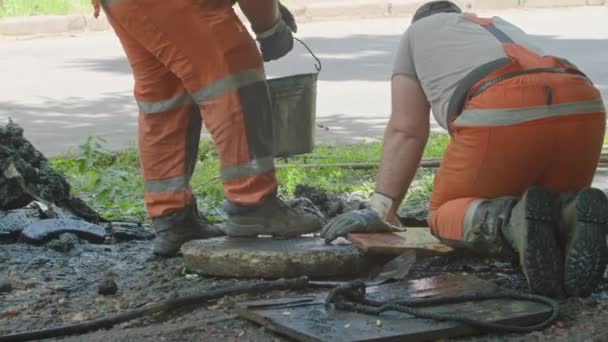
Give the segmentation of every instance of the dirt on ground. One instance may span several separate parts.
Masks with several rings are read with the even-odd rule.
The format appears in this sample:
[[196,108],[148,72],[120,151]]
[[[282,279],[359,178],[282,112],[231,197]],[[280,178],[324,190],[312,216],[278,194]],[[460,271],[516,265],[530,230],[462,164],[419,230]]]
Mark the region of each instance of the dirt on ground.
[[[245,282],[234,279],[218,279],[201,277],[184,271],[182,258],[159,258],[151,254],[151,240],[139,240],[108,244],[92,244],[67,235],[41,246],[34,246],[22,243],[0,245],[0,335],[55,327],[105,317],[166,299],[234,285]],[[295,294],[288,291],[276,291],[260,296],[242,296],[226,298],[207,304],[123,323],[111,329],[57,340],[74,341],[284,341],[289,340],[236,316],[231,309],[231,303],[257,298],[275,298]],[[535,341],[539,340],[584,341],[606,341],[608,337],[608,279],[604,278],[600,287],[591,298],[564,300],[562,304],[559,321],[544,331],[521,335],[513,334],[463,338],[458,340]],[[449,257],[431,257],[419,258],[408,276],[412,279],[428,277],[444,273],[464,273],[473,274],[505,288],[526,290],[525,280],[513,262],[462,255]]]
[[[204,277],[187,272],[182,257],[162,258],[154,256],[151,251],[152,234],[141,229],[138,224],[126,222],[118,224],[105,222],[83,202],[69,196],[69,186],[63,177],[49,168],[45,158],[23,138],[23,132],[18,126],[10,124],[0,130],[0,160],[4,160],[0,169],[0,342],[4,335],[59,327],[111,316],[164,300],[255,281]],[[319,292],[311,289],[297,292],[277,291],[256,296],[240,295],[126,322],[108,329],[53,340],[73,341],[289,341],[287,339],[236,316],[232,308],[235,302]],[[543,331],[528,334],[492,335],[465,338],[459,340],[532,341],[542,340],[561,341],[608,341],[608,280],[607,276],[591,298],[563,300],[558,322]],[[419,257],[409,275],[409,280],[449,273],[463,273],[472,274],[502,287],[526,291],[526,281],[512,260],[498,260],[460,255]],[[299,186],[295,195],[302,198],[291,203],[294,207],[329,219],[344,212],[364,208],[365,202],[355,196],[338,195],[330,196],[314,188]],[[426,206],[400,212],[403,222],[424,224]],[[65,230],[53,219],[69,223]]]

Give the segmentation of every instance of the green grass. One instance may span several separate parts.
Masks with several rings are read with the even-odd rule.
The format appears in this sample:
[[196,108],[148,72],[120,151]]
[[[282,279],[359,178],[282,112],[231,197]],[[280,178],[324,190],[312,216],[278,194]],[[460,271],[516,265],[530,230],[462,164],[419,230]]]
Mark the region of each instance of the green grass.
[[[146,216],[143,200],[143,179],[140,172],[138,155],[135,147],[131,146],[122,152],[114,153],[105,148],[103,139],[91,137],[79,147],[78,153],[68,153],[50,160],[52,166],[67,176],[72,188],[73,195],[80,197],[107,218],[130,218],[145,220]],[[325,145],[318,146],[313,153],[277,161],[277,175],[280,185],[279,191],[282,196],[290,198],[298,184],[305,184],[322,188],[329,193],[358,193],[364,197],[370,195],[374,187],[376,168],[361,170],[331,166],[336,163],[369,163],[376,166],[381,156],[381,144],[377,143],[333,146]],[[223,194],[219,174],[218,157],[212,144],[208,140],[201,143],[198,162],[195,173],[192,178],[191,185],[199,200],[200,209],[212,220],[223,220],[221,205]],[[427,198],[432,188],[433,172],[421,169],[416,185],[411,188],[405,202],[418,202]],[[448,136],[432,134],[424,154],[425,157],[437,157],[441,156],[449,140]],[[292,164],[315,164],[321,166],[312,168],[280,167]]]
[[74,13],[88,13],[93,11],[91,3],[91,0],[0,0],[0,17],[21,16],[46,15],[62,15]]

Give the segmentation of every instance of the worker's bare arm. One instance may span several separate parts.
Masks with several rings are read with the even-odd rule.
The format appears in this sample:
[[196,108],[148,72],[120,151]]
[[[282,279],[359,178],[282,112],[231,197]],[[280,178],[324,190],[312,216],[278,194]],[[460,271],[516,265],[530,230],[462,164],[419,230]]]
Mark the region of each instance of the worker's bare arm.
[[418,81],[406,76],[398,74],[393,77],[391,84],[392,92],[392,113],[384,135],[383,150],[376,182],[376,192],[385,195],[394,201],[387,218],[391,220],[394,216],[394,212],[402,201],[417,171],[430,131],[430,107],[425,95]]

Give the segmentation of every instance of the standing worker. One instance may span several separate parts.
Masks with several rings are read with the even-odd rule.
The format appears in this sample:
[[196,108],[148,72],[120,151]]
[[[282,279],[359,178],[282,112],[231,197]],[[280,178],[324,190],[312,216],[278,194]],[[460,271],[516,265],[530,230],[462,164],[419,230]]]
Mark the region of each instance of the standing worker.
[[373,232],[388,231],[398,208],[414,177],[430,132],[429,113],[431,108],[438,124],[450,132],[451,139],[435,179],[428,221],[433,234],[447,244],[493,255],[517,254],[531,291],[550,296],[589,296],[604,276],[608,255],[606,228],[608,221],[608,200],[601,190],[590,188],[601,152],[605,130],[605,110],[600,92],[576,66],[565,59],[549,55],[533,43],[525,32],[499,17],[483,18],[463,13],[459,7],[450,1],[432,1],[420,7],[403,37],[397,53],[392,80],[392,113],[385,134],[375,193],[370,202],[370,209],[343,214],[331,221],[321,232],[327,242],[351,232]]
[[[275,0],[239,0],[240,7],[249,20],[261,50],[261,56],[254,41],[232,8],[233,0],[100,0],[93,0],[96,18],[103,8],[126,53],[134,75],[134,95],[139,108],[139,151],[143,173],[146,207],[156,233],[153,249],[155,253],[167,256],[175,255],[184,242],[218,236],[254,237],[258,235],[295,236],[320,230],[322,222],[314,216],[297,214],[277,198],[277,181],[275,176],[271,106],[263,62],[284,57],[293,47],[293,33],[298,29],[290,11]],[[209,224],[199,213],[189,182],[196,164],[202,121],[210,133],[220,157],[221,176],[228,219],[223,231]]]

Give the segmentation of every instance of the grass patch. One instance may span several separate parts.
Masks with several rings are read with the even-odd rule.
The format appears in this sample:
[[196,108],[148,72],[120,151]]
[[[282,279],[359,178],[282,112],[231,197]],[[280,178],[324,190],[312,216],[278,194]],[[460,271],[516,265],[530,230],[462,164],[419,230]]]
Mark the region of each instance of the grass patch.
[[135,147],[131,146],[121,153],[114,153],[104,147],[105,139],[89,137],[87,141],[79,147],[78,155],[74,156],[70,154],[60,157],[50,158],[51,166],[66,176],[72,187],[72,194],[81,198],[107,218],[126,217],[142,219],[146,216],[143,201],[143,179],[140,174],[139,159]]
[[0,0],[0,17],[21,16],[48,15],[62,15],[74,13],[85,13],[92,12],[91,0]]
[[[90,137],[85,143],[78,147],[78,154],[70,153],[50,159],[51,165],[57,170],[66,175],[72,187],[73,195],[80,197],[107,218],[132,218],[145,221],[146,215],[143,199],[143,184],[137,151],[134,145],[119,153],[112,152],[105,148],[103,139]],[[377,164],[381,154],[381,143],[376,143],[334,146],[326,145],[319,145],[313,153],[277,161],[277,175],[280,185],[279,191],[282,196],[291,197],[298,183],[322,188],[329,193],[358,193],[366,197],[373,191],[376,171],[375,167],[359,170],[331,166],[337,163],[364,163]],[[221,208],[223,193],[219,176],[218,156],[212,143],[204,140],[200,147],[198,163],[190,184],[199,199],[200,209],[213,221],[223,220]],[[418,202],[427,198],[431,192],[434,173],[422,169],[416,183],[409,191],[405,202]],[[441,157],[450,137],[433,133],[425,150],[424,157]],[[281,165],[317,164],[322,166],[313,168],[281,167]]]

